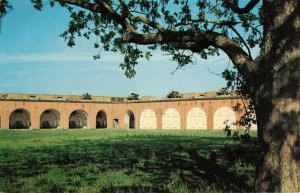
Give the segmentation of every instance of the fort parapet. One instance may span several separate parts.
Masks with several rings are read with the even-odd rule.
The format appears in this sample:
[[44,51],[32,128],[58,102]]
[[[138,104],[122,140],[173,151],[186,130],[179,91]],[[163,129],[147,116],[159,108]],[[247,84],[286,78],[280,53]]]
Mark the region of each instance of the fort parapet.
[[60,129],[83,128],[98,128],[151,129],[223,129],[227,124],[233,128],[242,128],[233,124],[242,116],[243,112],[236,112],[231,109],[238,103],[243,103],[239,97],[232,94],[223,95],[215,92],[207,92],[205,93],[182,93],[179,98],[174,98],[170,99],[166,97],[160,99],[150,96],[141,97],[141,100],[127,100],[126,96],[122,97],[102,96],[92,96],[92,100],[82,100],[82,96],[78,95],[59,95],[37,94],[22,94],[4,93],[0,94],[0,123],[1,129],[32,129],[55,128]]
[[[31,100],[52,101],[85,101],[106,102],[128,102],[127,96],[91,96],[91,100],[84,100],[82,95],[62,95],[40,94],[31,94],[9,93],[0,93],[0,100]],[[180,94],[180,98],[167,98],[167,96],[160,99],[157,98],[153,96],[142,96],[140,100],[138,101],[153,101],[160,100],[193,99],[210,98],[223,97],[229,97],[236,96],[232,93],[229,93],[225,95],[219,94],[216,92],[204,92],[200,93],[184,93]]]

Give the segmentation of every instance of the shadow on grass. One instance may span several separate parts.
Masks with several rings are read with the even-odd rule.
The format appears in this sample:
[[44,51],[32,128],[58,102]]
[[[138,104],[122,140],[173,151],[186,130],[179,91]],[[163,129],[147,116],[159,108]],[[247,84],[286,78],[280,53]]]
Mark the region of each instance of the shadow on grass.
[[[0,179],[7,179],[2,188],[6,191],[22,191],[34,188],[39,188],[43,191],[56,192],[76,192],[81,188],[91,187],[82,192],[178,192],[180,188],[190,192],[201,192],[209,185],[209,191],[230,192],[251,191],[254,178],[254,167],[258,154],[255,144],[249,145],[243,145],[234,142],[229,139],[220,137],[158,136],[146,135],[148,136],[133,136],[117,137],[112,139],[86,140],[75,140],[65,145],[46,146],[38,148],[13,149],[2,149],[0,153]],[[23,183],[25,179],[32,179],[27,185]]]

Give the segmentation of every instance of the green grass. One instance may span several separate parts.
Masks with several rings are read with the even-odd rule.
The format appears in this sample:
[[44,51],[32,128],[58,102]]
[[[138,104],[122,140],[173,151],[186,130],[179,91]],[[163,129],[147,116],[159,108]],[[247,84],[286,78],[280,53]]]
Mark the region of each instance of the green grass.
[[189,192],[194,193],[201,192],[240,192],[251,191],[254,181],[255,169],[258,153],[255,137],[252,143],[244,144],[234,141],[230,138],[226,138],[223,131],[151,131],[129,130],[31,130],[27,131],[13,130],[1,130],[0,135],[0,191],[9,192],[101,192],[169,192],[180,193]]

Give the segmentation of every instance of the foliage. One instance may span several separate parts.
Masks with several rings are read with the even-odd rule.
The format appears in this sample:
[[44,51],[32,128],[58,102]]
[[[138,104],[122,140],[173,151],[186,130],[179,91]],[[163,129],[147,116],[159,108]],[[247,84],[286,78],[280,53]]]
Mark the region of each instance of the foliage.
[[12,9],[12,6],[9,2],[9,0],[1,0],[0,3],[0,22],[2,18],[6,15],[8,11]]
[[2,19],[7,13],[9,11],[12,9],[12,6],[8,0],[0,0],[0,33],[1,31],[1,27]]
[[0,189],[5,192],[126,192],[215,192],[250,192],[255,174],[254,166],[258,151],[254,146],[243,146],[239,143],[224,137],[221,131],[146,131],[112,130],[55,130],[23,131],[9,130],[0,132]]
[[82,95],[82,100],[92,100],[92,95],[88,93],[86,93]]
[[227,88],[223,88],[219,89],[216,93],[218,95],[228,95],[229,93]]
[[179,92],[176,91],[172,91],[167,94],[167,98],[181,98],[181,96]]
[[[241,99],[243,103],[244,104],[237,103],[233,108],[234,111],[240,112],[244,112],[243,116],[235,123],[244,127],[246,129],[245,130],[244,134],[239,137],[238,133],[235,133],[233,137],[239,139],[241,136],[242,140],[245,135],[247,139],[248,138],[249,132],[250,129],[253,124],[257,124],[255,111],[253,99],[251,98],[250,97],[249,92],[250,94],[249,87],[245,80],[242,76],[240,76],[235,67],[231,70],[226,69],[222,74],[223,77],[227,82],[226,88],[223,89],[226,91],[235,92]],[[231,136],[231,132],[230,127],[227,127],[223,130],[228,133],[226,134]],[[250,101],[247,103],[246,105],[246,101]]]
[[131,93],[127,98],[127,100],[139,100],[139,95],[135,93]]

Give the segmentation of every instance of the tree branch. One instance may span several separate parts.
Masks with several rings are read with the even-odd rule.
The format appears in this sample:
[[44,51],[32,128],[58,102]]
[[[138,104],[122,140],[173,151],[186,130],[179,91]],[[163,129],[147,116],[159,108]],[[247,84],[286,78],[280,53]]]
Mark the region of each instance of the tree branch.
[[260,0],[252,0],[249,2],[248,3],[244,8],[240,8],[238,5],[238,4],[237,0],[225,0],[223,3],[223,4],[225,7],[229,7],[232,11],[238,14],[243,14],[248,13],[258,4]]
[[184,22],[178,23],[173,25],[172,29],[175,29],[177,27],[187,25],[191,25],[197,23],[199,23],[203,22],[204,23],[208,23],[217,25],[222,26],[229,26],[236,25],[242,22],[228,21],[224,21],[210,20],[200,19],[198,20],[192,20]]
[[233,30],[233,31],[239,38],[243,43],[245,46],[248,52],[249,57],[252,59],[251,52],[251,51],[248,45],[244,39],[241,35],[233,26],[229,26],[229,28]]
[[235,42],[229,38],[221,34],[214,32],[190,31],[183,31],[175,32],[168,31],[159,33],[151,34],[146,34],[128,33],[123,37],[123,41],[129,43],[135,43],[143,45],[152,44],[156,44],[173,43],[178,48],[185,49],[189,49],[194,52],[200,53],[202,50],[211,46],[222,49],[230,58],[234,64],[241,72],[245,72],[244,76],[245,75],[251,72],[251,66],[254,62],[248,54]]
[[124,18],[113,10],[111,6],[105,2],[101,0],[97,0],[97,2],[96,3],[92,3],[82,0],[54,0],[61,3],[62,3],[74,5],[88,10],[92,12],[99,13],[111,17],[112,19],[113,20],[122,26],[125,30],[130,32],[134,32],[136,30],[129,24],[128,24]]
[[132,15],[124,1],[120,0],[119,0],[120,4],[123,8],[125,11],[126,9],[126,14],[127,18],[133,22],[140,22],[145,24],[151,27],[156,29],[161,32],[164,31],[165,31],[163,26],[160,24],[154,21],[152,21],[147,18],[143,16],[136,16]]
[[146,24],[151,27],[156,29],[161,32],[164,31],[165,31],[163,26],[160,24],[156,22],[150,20],[145,17],[141,16],[134,16],[130,14],[129,19],[134,22],[140,22]]

